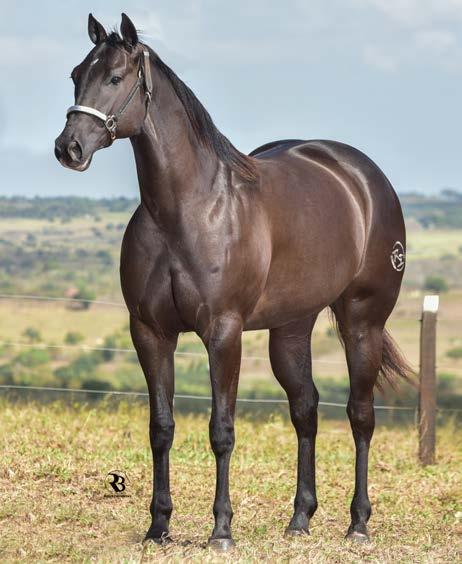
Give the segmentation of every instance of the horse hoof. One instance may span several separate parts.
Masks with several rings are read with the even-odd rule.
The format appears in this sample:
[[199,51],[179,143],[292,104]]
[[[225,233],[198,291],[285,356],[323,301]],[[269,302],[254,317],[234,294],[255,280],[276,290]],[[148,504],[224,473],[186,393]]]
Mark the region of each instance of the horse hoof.
[[143,541],[143,546],[146,546],[153,543],[159,545],[166,545],[172,543],[173,541],[169,534],[165,532],[160,537],[158,536],[149,536],[149,532]]
[[218,552],[227,552],[231,550],[236,546],[232,538],[210,538],[208,541],[207,546]]
[[284,537],[287,538],[300,537],[304,536],[308,536],[310,535],[309,530],[301,529],[294,529],[287,527],[284,533]]
[[366,534],[355,531],[347,533],[347,534],[345,538],[359,544],[368,543],[370,540],[368,535]]

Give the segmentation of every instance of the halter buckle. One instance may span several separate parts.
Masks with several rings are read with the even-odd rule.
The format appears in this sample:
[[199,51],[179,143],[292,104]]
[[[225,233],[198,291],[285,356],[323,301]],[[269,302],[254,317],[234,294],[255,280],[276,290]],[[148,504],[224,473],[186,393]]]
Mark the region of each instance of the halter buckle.
[[112,141],[115,140],[116,136],[117,123],[117,119],[115,115],[111,115],[109,116],[108,116],[105,122],[105,126],[109,133]]

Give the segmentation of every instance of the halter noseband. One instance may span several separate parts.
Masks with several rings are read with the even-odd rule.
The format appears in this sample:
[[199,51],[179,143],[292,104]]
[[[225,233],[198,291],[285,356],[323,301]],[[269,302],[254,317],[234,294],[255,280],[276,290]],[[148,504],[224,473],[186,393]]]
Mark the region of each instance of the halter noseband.
[[113,114],[107,115],[96,109],[87,106],[79,105],[74,105],[67,109],[66,117],[73,113],[79,112],[94,116],[103,121],[106,128],[109,133],[111,140],[111,144],[116,138],[116,134],[118,121],[132,100],[139,88],[144,84],[146,99],[146,111],[151,100],[152,92],[152,82],[149,55],[148,50],[143,50],[142,56],[140,57],[140,61],[137,80],[119,109]]

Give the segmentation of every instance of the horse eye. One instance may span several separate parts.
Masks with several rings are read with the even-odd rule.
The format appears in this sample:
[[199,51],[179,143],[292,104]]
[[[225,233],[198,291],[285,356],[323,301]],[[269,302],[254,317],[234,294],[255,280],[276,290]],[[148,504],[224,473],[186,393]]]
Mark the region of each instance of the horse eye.
[[122,78],[118,76],[113,76],[111,79],[111,83],[113,84],[117,84],[121,82]]

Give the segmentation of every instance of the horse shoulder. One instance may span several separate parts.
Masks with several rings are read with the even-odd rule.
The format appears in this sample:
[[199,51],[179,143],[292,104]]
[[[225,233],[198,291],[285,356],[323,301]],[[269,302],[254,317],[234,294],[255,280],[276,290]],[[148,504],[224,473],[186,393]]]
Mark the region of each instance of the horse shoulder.
[[174,332],[181,329],[181,322],[176,311],[172,291],[169,256],[163,236],[143,204],[141,204],[134,213],[128,225],[123,238],[121,254],[120,271],[122,290],[130,315],[144,322],[158,333]]

